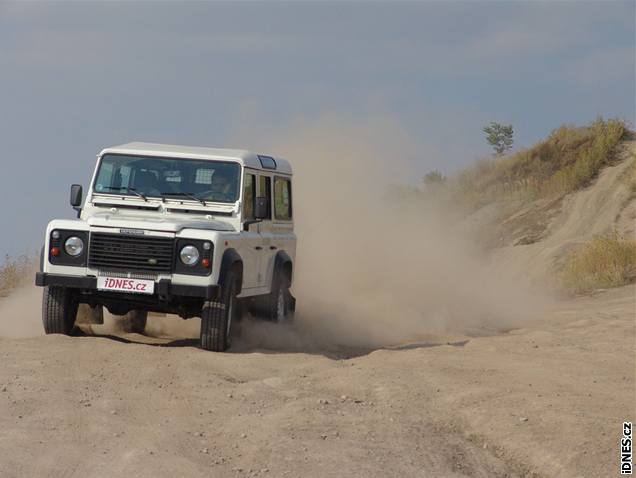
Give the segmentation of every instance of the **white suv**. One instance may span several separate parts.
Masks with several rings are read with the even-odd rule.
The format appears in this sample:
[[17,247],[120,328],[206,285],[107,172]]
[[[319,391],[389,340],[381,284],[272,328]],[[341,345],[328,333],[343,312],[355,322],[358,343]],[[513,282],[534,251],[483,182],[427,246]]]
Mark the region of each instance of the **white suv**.
[[48,223],[36,285],[43,286],[43,322],[46,333],[72,334],[79,305],[86,304],[95,320],[101,321],[103,306],[115,315],[125,315],[131,331],[140,333],[144,331],[148,311],[179,314],[184,319],[201,316],[200,345],[206,350],[223,351],[229,346],[232,326],[245,308],[268,319],[281,322],[290,319],[296,302],[290,292],[296,248],[292,211],[292,172],[290,164],[283,159],[242,150],[218,149],[143,143],[131,143],[106,149],[99,154],[94,175],[82,209],[82,186],[71,186],[71,205],[79,212],[76,220],[54,220]]

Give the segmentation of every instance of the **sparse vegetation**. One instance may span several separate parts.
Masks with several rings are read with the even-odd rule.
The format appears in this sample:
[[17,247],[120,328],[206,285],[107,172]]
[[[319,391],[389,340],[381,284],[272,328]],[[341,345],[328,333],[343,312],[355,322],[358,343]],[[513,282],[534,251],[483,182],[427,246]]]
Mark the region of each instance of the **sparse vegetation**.
[[625,124],[619,120],[604,120],[600,118],[587,127],[562,126],[552,132],[549,138],[533,147],[510,156],[483,160],[459,173],[455,180],[455,193],[463,203],[479,206],[495,201],[508,198],[536,199],[542,197],[560,197],[588,185],[603,167],[610,163],[613,151],[627,130]]
[[483,128],[483,132],[487,134],[486,140],[494,149],[496,155],[501,155],[512,147],[513,141],[513,125],[505,125],[495,122],[491,122],[489,126]]
[[620,286],[631,282],[636,276],[636,241],[622,237],[616,231],[602,236],[598,237],[578,249],[571,252],[567,257],[561,273],[561,280],[566,289],[572,292],[579,293],[589,292],[595,289]]
[[13,259],[6,254],[4,262],[0,267],[0,297],[6,296],[13,289],[29,280],[33,279],[32,273],[35,267],[35,260],[27,255],[22,255],[15,259]]
[[423,178],[423,182],[426,187],[434,187],[438,185],[445,184],[446,178],[439,170],[435,169],[427,173]]

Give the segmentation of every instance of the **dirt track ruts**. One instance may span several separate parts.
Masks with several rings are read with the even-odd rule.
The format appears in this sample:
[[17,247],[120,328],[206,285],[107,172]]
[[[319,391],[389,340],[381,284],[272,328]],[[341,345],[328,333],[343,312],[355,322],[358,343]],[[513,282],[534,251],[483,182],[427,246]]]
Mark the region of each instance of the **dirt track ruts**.
[[216,354],[195,349],[191,340],[149,339],[138,335],[65,337],[55,336],[0,340],[0,476],[108,477],[125,476],[285,476],[308,477],[341,476],[364,477],[409,476],[610,476],[618,470],[618,443],[621,421],[634,418],[634,286],[564,303],[528,328],[488,337],[449,339],[450,345],[433,341],[371,351],[326,350],[307,353],[252,347],[239,340],[234,353]]

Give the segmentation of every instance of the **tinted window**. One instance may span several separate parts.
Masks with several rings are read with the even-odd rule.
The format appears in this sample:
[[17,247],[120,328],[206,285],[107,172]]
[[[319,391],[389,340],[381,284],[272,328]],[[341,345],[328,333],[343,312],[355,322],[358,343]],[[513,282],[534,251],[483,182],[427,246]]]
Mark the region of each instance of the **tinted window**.
[[276,177],[274,181],[274,196],[275,218],[279,220],[291,220],[291,184],[289,180],[278,177]]
[[273,157],[259,155],[258,157],[260,161],[261,165],[264,169],[276,169],[277,166],[275,161]]
[[94,186],[94,192],[102,194],[123,194],[130,195],[131,190],[149,197],[175,197],[187,200],[188,194],[207,201],[220,202],[235,202],[238,198],[240,171],[240,166],[233,162],[164,158],[106,154],[102,158]]
[[267,201],[267,219],[271,219],[271,178],[266,176],[259,176],[258,181],[259,179],[259,197],[265,197]]
[[256,193],[256,186],[255,175],[251,174],[244,174],[243,197],[243,219],[254,219],[254,213]]

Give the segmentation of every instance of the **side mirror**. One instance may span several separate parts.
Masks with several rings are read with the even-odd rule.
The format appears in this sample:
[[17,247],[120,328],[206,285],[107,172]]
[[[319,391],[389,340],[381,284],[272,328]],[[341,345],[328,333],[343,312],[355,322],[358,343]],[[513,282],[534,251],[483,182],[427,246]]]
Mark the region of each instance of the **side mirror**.
[[255,207],[255,219],[269,219],[269,214],[268,199],[265,197],[257,197]]
[[78,212],[78,218],[81,211],[81,206],[83,193],[83,189],[81,185],[77,184],[73,184],[71,187],[70,196],[70,203],[73,208]]

